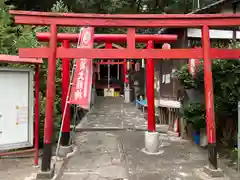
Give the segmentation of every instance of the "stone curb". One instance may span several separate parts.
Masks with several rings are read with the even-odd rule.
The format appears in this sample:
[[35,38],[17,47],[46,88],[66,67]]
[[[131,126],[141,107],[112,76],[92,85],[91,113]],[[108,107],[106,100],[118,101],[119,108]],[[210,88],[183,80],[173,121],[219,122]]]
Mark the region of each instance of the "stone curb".
[[69,161],[74,155],[77,151],[78,150],[76,145],[75,147],[74,145],[73,150],[73,152],[67,154],[67,156],[63,159],[63,163],[61,164],[60,168],[53,178],[51,179],[54,180],[61,180],[62,177],[64,172],[65,168],[67,165]]

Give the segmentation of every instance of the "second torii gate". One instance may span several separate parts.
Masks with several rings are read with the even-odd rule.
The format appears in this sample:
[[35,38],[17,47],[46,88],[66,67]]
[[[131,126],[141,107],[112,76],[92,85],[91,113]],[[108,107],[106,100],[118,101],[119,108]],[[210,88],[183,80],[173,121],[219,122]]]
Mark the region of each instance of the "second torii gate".
[[[145,43],[147,47],[148,48],[152,48],[152,45],[153,46],[151,42],[158,43],[166,43],[175,42],[179,36],[175,35],[163,35],[165,34],[157,35],[153,35],[137,34],[135,37],[136,42],[141,43]],[[127,34],[94,34],[94,42],[101,43],[106,43],[106,48],[111,49],[112,47],[112,43],[126,43],[127,39]],[[63,112],[65,106],[69,84],[69,80],[70,78],[69,74],[70,70],[70,62],[69,58],[64,58],[62,62],[62,110]],[[70,47],[70,43],[77,43],[77,42],[79,38],[79,34],[63,33],[58,33],[57,36],[57,40],[62,43],[62,47],[64,48],[68,48]],[[63,128],[62,138],[61,143],[63,146],[67,146],[69,142],[70,136],[70,109],[68,106],[66,113]],[[124,83],[126,84],[128,80],[126,79],[127,71],[127,61],[125,60],[122,62],[112,62],[110,61],[102,63],[96,63],[99,64],[123,64],[124,68],[123,67],[124,75]],[[38,32],[36,35],[37,39],[42,42],[47,42],[50,40],[51,34],[46,32]],[[149,130],[153,129],[155,125],[151,125],[152,129]],[[152,120],[150,123],[153,122]]]

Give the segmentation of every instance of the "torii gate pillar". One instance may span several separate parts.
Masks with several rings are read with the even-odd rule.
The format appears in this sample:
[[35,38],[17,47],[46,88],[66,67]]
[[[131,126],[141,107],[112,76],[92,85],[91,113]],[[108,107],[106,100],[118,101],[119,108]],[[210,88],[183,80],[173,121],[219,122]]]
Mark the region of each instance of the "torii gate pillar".
[[204,168],[204,172],[212,177],[223,177],[224,175],[221,169],[218,168],[217,155],[216,136],[214,108],[213,88],[212,69],[212,61],[210,57],[210,50],[211,46],[209,36],[209,28],[207,25],[203,25],[202,30],[202,39],[203,55],[204,75],[205,95],[206,122],[206,124],[208,139],[208,156],[209,164]]
[[[54,110],[55,92],[56,84],[55,86],[56,72],[56,63],[57,43],[57,32],[58,28],[56,24],[51,24],[50,29],[51,33],[50,44],[49,42],[50,48],[49,56],[48,69],[47,83],[46,96],[46,106],[45,110],[46,112],[44,126],[44,142],[43,155],[41,169],[42,172],[47,172],[44,174],[39,174],[37,175],[45,177],[48,176],[49,178],[53,177],[54,173],[52,169],[51,168],[52,148],[52,139],[53,131],[54,119],[53,121],[54,115]],[[40,178],[42,177],[37,177]]]

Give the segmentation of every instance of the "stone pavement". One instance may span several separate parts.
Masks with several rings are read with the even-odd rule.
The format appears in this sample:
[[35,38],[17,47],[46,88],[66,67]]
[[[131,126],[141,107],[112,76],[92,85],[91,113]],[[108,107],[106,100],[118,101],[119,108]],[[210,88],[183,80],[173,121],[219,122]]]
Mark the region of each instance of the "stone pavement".
[[28,157],[18,156],[19,157],[0,158],[0,180],[23,180],[32,173],[37,173],[37,169],[34,167],[33,166],[33,156]]
[[89,114],[83,119],[82,123],[78,125],[78,128],[110,128],[114,127],[123,128],[135,128],[143,126],[147,124],[146,120],[144,118],[143,114],[132,104],[128,103],[124,103],[123,98],[119,97],[109,98],[98,97],[96,101],[96,103]]
[[[76,138],[77,151],[68,161],[63,172],[61,180],[120,180],[124,179],[135,180],[200,180],[193,173],[195,169],[204,167],[207,163],[207,155],[206,151],[194,145],[187,141],[177,137],[172,136],[168,134],[161,134],[160,139],[164,153],[160,155],[148,155],[141,151],[144,147],[144,131],[139,131],[135,132],[129,131],[108,131],[89,132],[78,132]],[[134,128],[146,125],[143,115],[133,104],[124,104],[123,99],[119,98],[98,98],[97,103],[90,112],[82,121],[78,128],[111,128]],[[235,180],[235,178],[230,179]]]

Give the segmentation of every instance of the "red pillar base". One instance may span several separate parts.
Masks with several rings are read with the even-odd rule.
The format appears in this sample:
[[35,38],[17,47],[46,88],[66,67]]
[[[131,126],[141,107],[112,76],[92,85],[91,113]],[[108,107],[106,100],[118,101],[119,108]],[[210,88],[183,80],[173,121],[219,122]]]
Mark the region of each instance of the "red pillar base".
[[61,157],[67,157],[68,154],[73,152],[73,146],[69,145],[70,146],[61,146],[59,147],[59,151],[58,156]]
[[38,173],[36,179],[42,180],[45,179],[52,179],[54,176],[54,171],[52,168],[52,170],[45,172],[42,171]]
[[44,143],[43,151],[43,155],[44,155],[42,158],[42,162],[41,171],[46,172],[50,172],[51,170],[51,165],[50,161],[51,163],[52,153],[52,144],[50,143],[51,144]]
[[70,132],[62,132],[61,141],[61,145],[64,146],[69,146],[71,144],[70,141]]
[[213,169],[208,166],[206,166],[203,168],[203,172],[206,174],[208,174],[206,175],[212,179],[213,178],[223,178],[225,176],[222,170],[220,169]]
[[216,143],[212,144],[209,143],[208,146],[208,153],[209,167],[212,169],[216,169],[218,168],[217,161],[217,148]]

